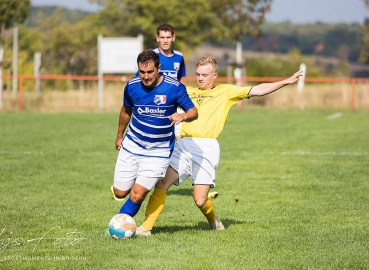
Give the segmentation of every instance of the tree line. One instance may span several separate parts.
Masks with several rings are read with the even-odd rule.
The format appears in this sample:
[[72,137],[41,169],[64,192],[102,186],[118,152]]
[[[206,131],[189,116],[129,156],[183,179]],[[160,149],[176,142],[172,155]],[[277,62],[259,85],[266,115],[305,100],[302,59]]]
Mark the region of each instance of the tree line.
[[[287,53],[298,59],[298,54],[336,57],[343,61],[358,63],[369,63],[369,22],[358,24],[327,24],[319,23],[308,25],[294,25],[288,22],[273,24],[265,22],[265,14],[269,11],[272,0],[222,0],[171,0],[170,4],[165,0],[150,1],[146,0],[135,1],[131,0],[89,0],[101,5],[101,12],[91,13],[56,7],[31,7],[30,1],[5,0],[0,3],[0,43],[4,48],[4,60],[12,60],[12,27],[17,26],[19,30],[19,74],[33,74],[34,54],[40,51],[42,55],[42,73],[54,74],[97,75],[97,35],[115,37],[144,35],[144,48],[153,48],[157,46],[155,38],[156,27],[163,22],[168,22],[175,26],[177,38],[175,44],[175,49],[182,50],[186,56],[206,42],[218,46],[235,46],[236,42],[242,41],[244,49],[263,52]],[[247,69],[253,74],[262,69],[255,60],[253,61],[254,70]],[[315,73],[322,75],[325,69]],[[279,76],[278,69],[274,75]]]

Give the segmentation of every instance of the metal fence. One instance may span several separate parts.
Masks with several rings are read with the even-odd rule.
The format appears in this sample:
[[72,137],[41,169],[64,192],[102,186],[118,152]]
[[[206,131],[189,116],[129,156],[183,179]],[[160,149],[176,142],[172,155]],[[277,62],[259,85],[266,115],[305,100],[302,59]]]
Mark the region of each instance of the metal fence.
[[[54,105],[46,106],[42,105],[47,94],[49,95],[48,100],[55,99],[65,103],[74,103],[75,109],[96,109],[100,110],[105,109],[115,109],[121,105],[122,94],[125,84],[129,77],[125,76],[105,76],[101,77],[95,76],[57,75],[19,75],[15,77],[9,75],[2,77],[3,82],[7,82],[6,96],[3,89],[0,90],[0,109],[24,111],[25,110],[47,110],[58,106]],[[294,91],[283,94],[269,95],[266,99],[249,102],[251,106],[290,107],[338,107],[349,108],[352,110],[359,108],[369,108],[369,78],[312,78],[306,77],[304,90],[300,93]],[[244,77],[237,81],[234,77],[218,77],[216,83],[225,83],[247,85],[254,85],[259,83],[279,81],[285,79],[280,77]],[[9,82],[16,78],[18,85],[18,91],[9,93]],[[183,77],[182,82],[189,85],[196,86],[196,77]],[[61,90],[51,85],[57,83],[64,82],[69,84]],[[97,85],[99,80],[104,82],[104,93],[99,93]],[[83,104],[83,102],[76,102],[77,98],[90,104]],[[61,106],[63,110],[68,110],[68,106]],[[69,93],[77,93],[78,96],[74,95]],[[42,91],[38,90],[41,86]]]

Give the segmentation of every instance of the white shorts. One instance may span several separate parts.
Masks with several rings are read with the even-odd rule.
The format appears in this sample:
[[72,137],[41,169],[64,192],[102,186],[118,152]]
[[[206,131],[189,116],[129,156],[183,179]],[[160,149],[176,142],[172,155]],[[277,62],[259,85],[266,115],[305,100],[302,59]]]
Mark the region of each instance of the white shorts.
[[170,166],[179,173],[179,179],[174,185],[178,185],[183,182],[189,177],[191,177],[193,185],[197,184],[210,185],[211,187],[215,187],[215,173],[219,165],[220,153],[220,149],[218,141],[216,139],[183,137],[182,139],[177,141],[172,155],[170,159]]
[[[179,137],[180,137],[180,133],[183,122],[180,123],[176,125],[175,125],[174,129],[175,127],[175,134],[176,138]],[[182,114],[185,112],[180,108],[177,107],[177,113]]]
[[136,155],[128,152],[121,148],[119,152],[116,164],[114,176],[114,187],[124,191],[130,190],[133,186],[136,183],[150,190],[154,187],[160,178],[164,177],[169,164],[169,158],[164,158],[148,157]]

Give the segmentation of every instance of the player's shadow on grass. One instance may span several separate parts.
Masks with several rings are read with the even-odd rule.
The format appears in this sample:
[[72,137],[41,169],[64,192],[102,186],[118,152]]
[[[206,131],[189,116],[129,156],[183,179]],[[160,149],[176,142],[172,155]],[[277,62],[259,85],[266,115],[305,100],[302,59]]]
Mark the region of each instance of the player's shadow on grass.
[[193,188],[170,188],[172,189],[168,190],[168,196],[172,195],[185,196],[193,196]]
[[[177,225],[173,226],[158,226],[153,228],[153,232],[154,234],[163,233],[174,233],[183,231],[187,231],[191,230],[192,231],[196,230],[203,231],[201,230],[207,231],[210,229],[209,224],[206,222],[200,221],[197,225],[193,226],[186,226],[188,225],[181,226]],[[221,220],[225,228],[226,231],[228,227],[232,225],[242,224],[246,224],[248,222],[243,222],[237,221],[233,219],[228,219],[226,218]]]

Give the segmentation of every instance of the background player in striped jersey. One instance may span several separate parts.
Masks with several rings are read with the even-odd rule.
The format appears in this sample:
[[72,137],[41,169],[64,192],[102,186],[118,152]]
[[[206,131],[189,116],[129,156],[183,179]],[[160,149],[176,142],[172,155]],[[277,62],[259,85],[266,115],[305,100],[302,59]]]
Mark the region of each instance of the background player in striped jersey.
[[[182,53],[177,50],[173,50],[173,44],[176,38],[173,26],[167,23],[165,23],[158,26],[157,29],[156,39],[159,45],[159,47],[153,50],[159,55],[161,67],[161,73],[178,79],[178,81],[181,81],[181,78],[186,76],[186,70],[184,58]],[[179,123],[179,124],[175,126],[175,131],[176,139],[180,139],[180,130],[183,123]],[[180,109],[178,109],[179,114],[184,112]]]
[[191,177],[194,188],[193,194],[195,203],[207,219],[207,220],[213,230],[223,230],[224,226],[215,213],[212,203],[207,196],[210,189],[215,186],[215,173],[219,163],[220,154],[220,150],[217,138],[218,138],[224,127],[231,106],[243,99],[258,96],[263,96],[271,93],[287,85],[295,83],[302,74],[302,70],[297,72],[289,78],[284,80],[272,83],[265,83],[250,87],[241,87],[229,84],[225,84],[215,85],[215,80],[217,76],[217,70],[218,66],[216,60],[212,57],[203,57],[196,63],[196,73],[198,88],[190,87],[186,87],[190,97],[194,102],[198,109],[199,115],[198,119],[188,123],[184,123],[181,132],[182,139],[177,141],[165,177],[157,183],[148,203],[145,215],[145,220],[141,226],[137,228],[136,234],[147,236],[151,234],[151,230],[154,225],[164,206],[167,190],[174,184],[178,185],[189,177]]
[[182,53],[177,50],[173,50],[173,44],[176,38],[175,31],[174,33],[174,28],[171,24],[164,23],[157,27],[156,39],[159,45],[159,47],[153,50],[159,55],[161,67],[160,73],[175,78],[179,81],[181,81],[181,78],[186,76],[186,70],[184,58]]
[[[119,153],[116,164],[113,189],[114,195],[118,198],[123,198],[130,194],[128,200],[124,203],[119,212],[134,217],[149,191],[154,187],[158,180],[164,176],[169,163],[169,158],[173,150],[175,141],[174,130],[174,125],[184,121],[191,121],[197,118],[197,110],[187,93],[184,85],[177,80],[161,74],[158,54],[151,50],[146,50],[138,55],[137,61],[140,77],[134,77],[129,80],[124,90],[123,105],[120,112],[118,131],[115,146]],[[185,110],[183,115],[176,112],[178,105]],[[127,131],[123,138],[124,131],[129,123]]]

